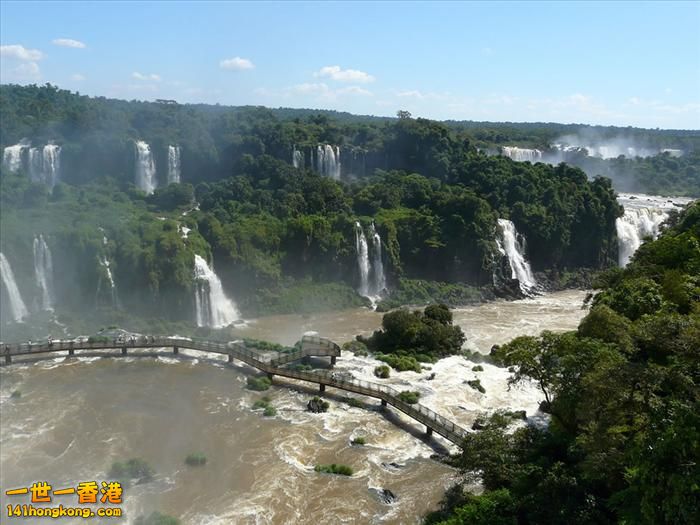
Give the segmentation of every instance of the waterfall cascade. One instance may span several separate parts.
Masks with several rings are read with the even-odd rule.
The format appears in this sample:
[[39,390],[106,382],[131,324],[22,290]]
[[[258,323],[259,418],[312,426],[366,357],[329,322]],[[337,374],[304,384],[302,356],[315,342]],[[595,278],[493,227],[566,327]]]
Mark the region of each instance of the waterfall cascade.
[[499,251],[503,255],[507,257],[511,268],[511,277],[518,280],[522,292],[526,294],[530,294],[537,284],[532,272],[531,268],[525,257],[525,242],[524,237],[517,232],[514,225],[511,221],[503,219],[498,219],[498,224],[502,233],[502,240],[496,239]]
[[235,303],[227,297],[223,289],[222,283],[214,271],[201,256],[195,255],[194,275],[195,279],[195,299],[196,321],[199,327],[205,326],[219,328],[227,326],[241,317]]
[[357,261],[360,278],[360,285],[358,289],[359,294],[374,300],[377,299],[386,288],[386,280],[384,269],[382,254],[382,243],[380,235],[375,228],[374,223],[370,224],[369,233],[372,253],[370,255],[370,246],[360,223],[356,221],[355,226],[356,248]]
[[373,249],[372,265],[373,277],[373,287],[374,295],[380,294],[386,287],[386,278],[384,273],[384,269],[382,255],[382,243],[381,238],[375,227],[374,222],[372,222],[370,226],[370,238],[372,239]]
[[47,311],[52,311],[55,303],[53,279],[53,269],[51,252],[42,234],[34,238],[33,245],[34,265],[36,282],[41,294],[41,309]]
[[676,198],[672,200],[662,197],[657,197],[640,194],[620,194],[618,202],[624,206],[625,212],[623,216],[616,219],[616,228],[618,239],[618,262],[621,267],[627,266],[630,259],[646,238],[655,238],[659,235],[662,223],[666,220],[671,210],[679,208],[692,200],[687,198]]
[[148,194],[152,193],[157,187],[156,170],[155,162],[149,145],[145,142],[141,141],[135,141],[136,155],[135,180],[136,186],[143,191]]
[[43,182],[53,188],[59,178],[61,147],[54,144],[47,144],[41,148],[35,147],[29,149],[29,175],[31,179],[36,182]]
[[3,153],[2,165],[5,170],[15,173],[19,171],[22,167],[22,154],[23,150],[29,147],[29,143],[24,139],[18,144],[10,146],[4,148]]
[[181,180],[180,146],[174,145],[169,145],[168,148],[168,184],[178,183],[179,184]]
[[20,321],[28,315],[28,311],[22,298],[11,267],[9,263],[2,252],[0,252],[0,276],[7,292],[9,301],[10,313],[13,320]]
[[316,168],[317,172],[324,176],[332,178],[336,180],[340,180],[341,173],[340,152],[340,148],[337,146],[334,147],[327,144],[325,145],[318,145],[316,151]]
[[360,295],[368,297],[370,293],[369,277],[370,265],[367,240],[361,225],[358,221],[355,225],[356,247],[357,261],[360,277],[360,286],[358,291]]
[[537,162],[542,160],[542,151],[535,149],[528,149],[516,147],[503,147],[502,150],[503,155],[508,157],[515,161],[524,161]]
[[102,285],[105,278],[109,288],[108,293],[109,291],[110,302],[112,307],[118,307],[118,299],[116,286],[111,269],[110,261],[103,255],[99,260],[99,264],[103,271],[99,278],[96,296],[99,300],[102,290]]
[[298,150],[295,145],[292,154],[292,163],[295,168],[300,169],[304,169],[304,155],[302,151]]

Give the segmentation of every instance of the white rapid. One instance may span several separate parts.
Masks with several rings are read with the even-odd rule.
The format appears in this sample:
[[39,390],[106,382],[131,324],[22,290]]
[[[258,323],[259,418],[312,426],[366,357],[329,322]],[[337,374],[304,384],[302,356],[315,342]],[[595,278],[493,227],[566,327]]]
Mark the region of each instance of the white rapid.
[[135,183],[138,188],[148,194],[152,193],[157,188],[156,169],[156,165],[150,147],[146,142],[136,140],[135,145],[136,153],[135,176]]
[[511,269],[512,274],[511,277],[518,280],[521,290],[526,294],[531,293],[537,284],[530,266],[525,257],[525,244],[524,237],[517,232],[514,225],[511,221],[504,219],[498,219],[498,224],[502,232],[502,242],[498,239],[496,239],[499,250],[501,254],[507,256]]
[[292,155],[292,163],[295,168],[299,169],[303,169],[304,167],[304,155],[302,151],[298,150],[294,147]]
[[366,237],[360,223],[356,221],[355,225],[356,247],[357,263],[360,276],[360,285],[358,291],[359,294],[366,297],[370,296],[369,274],[370,270],[369,251]]
[[327,144],[325,145],[318,145],[316,152],[316,170],[322,175],[332,178],[336,180],[340,180],[341,173],[340,150],[338,146],[333,147],[333,146]]
[[369,231],[373,249],[372,260],[372,270],[373,278],[372,282],[373,290],[372,289],[373,295],[380,295],[386,287],[386,278],[384,272],[384,268],[382,256],[382,243],[381,238],[375,227],[374,222],[372,222]]
[[528,149],[516,147],[506,147],[508,146],[502,148],[503,155],[508,157],[515,161],[527,161],[534,162],[541,161],[542,157],[542,151],[535,149]]
[[10,146],[4,148],[3,153],[2,165],[5,170],[15,173],[19,171],[22,167],[22,151],[28,147],[28,142],[23,139],[20,143]]
[[29,174],[31,181],[44,183],[53,188],[59,178],[61,147],[54,144],[48,144],[41,147],[33,147],[29,149]]
[[198,326],[206,326],[216,328],[224,327],[241,318],[235,303],[227,297],[223,289],[222,283],[214,271],[201,256],[195,255],[194,275],[195,279],[195,299],[196,321]]
[[655,238],[659,235],[662,223],[666,220],[671,210],[680,208],[692,200],[678,197],[670,198],[640,194],[620,194],[617,201],[625,207],[625,214],[616,220],[616,227],[618,239],[618,263],[622,268],[629,263],[630,259],[646,238]]
[[9,301],[10,313],[13,320],[20,321],[29,314],[18,287],[11,266],[5,256],[0,251],[0,276],[5,287]]
[[176,145],[169,145],[168,148],[168,184],[179,183],[181,182],[181,172],[180,151],[180,147]]
[[33,245],[34,266],[36,283],[41,293],[41,309],[45,311],[52,311],[55,304],[52,257],[51,251],[41,234],[34,238]]

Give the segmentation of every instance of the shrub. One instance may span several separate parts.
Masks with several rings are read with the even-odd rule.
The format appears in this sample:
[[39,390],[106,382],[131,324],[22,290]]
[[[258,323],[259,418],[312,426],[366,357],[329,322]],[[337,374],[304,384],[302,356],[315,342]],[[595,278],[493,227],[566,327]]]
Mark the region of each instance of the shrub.
[[359,399],[352,397],[344,397],[340,399],[342,401],[353,407],[360,408],[364,407],[364,405]]
[[269,389],[273,382],[266,376],[260,377],[247,377],[247,388],[251,390],[258,391],[264,391]]
[[484,370],[483,366],[479,365],[475,365],[477,366],[472,367],[472,371],[475,372],[481,372]]
[[402,355],[388,355],[380,354],[376,356],[377,359],[386,363],[397,371],[413,371],[421,373],[422,369],[420,364],[415,357]]
[[381,365],[374,368],[374,374],[376,377],[385,379],[390,377],[390,370],[389,366],[385,365]]
[[317,413],[326,412],[330,406],[330,404],[324,400],[317,396],[313,397],[307,404],[307,409],[312,412]]
[[255,402],[252,407],[253,410],[261,409],[265,409],[270,406],[270,402],[269,398],[262,398],[262,399],[255,401]]
[[18,390],[16,390],[12,392],[10,397],[13,399],[17,399],[21,398],[22,393]]
[[363,357],[368,356],[368,351],[367,347],[363,342],[357,341],[352,341],[342,344],[342,351],[348,351],[353,352],[356,356]]
[[398,396],[400,400],[408,404],[416,404],[420,396],[420,392],[410,391],[401,391]]
[[277,413],[276,409],[272,406],[267,406],[264,411],[263,414],[265,417],[272,417],[276,415]]
[[324,465],[322,464],[317,464],[314,469],[317,472],[342,475],[347,476],[353,476],[353,469],[347,465],[337,464]]
[[470,387],[482,393],[483,394],[487,393],[486,392],[485,388],[481,385],[480,379],[475,379],[466,382]]
[[352,445],[359,445],[361,446],[366,444],[366,441],[364,437],[355,437],[351,442]]
[[132,458],[124,462],[114,462],[111,467],[109,473],[108,472],[109,477],[120,480],[137,479],[141,482],[146,482],[152,480],[154,473],[153,469],[145,460],[138,458]]
[[185,460],[185,464],[192,466],[202,466],[206,464],[207,460],[206,456],[202,452],[192,453],[188,454]]

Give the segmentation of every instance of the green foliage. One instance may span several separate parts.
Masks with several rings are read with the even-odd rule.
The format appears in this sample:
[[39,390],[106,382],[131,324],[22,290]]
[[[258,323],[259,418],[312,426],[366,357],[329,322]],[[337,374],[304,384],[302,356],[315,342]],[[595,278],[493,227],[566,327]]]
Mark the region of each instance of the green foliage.
[[381,365],[374,368],[374,375],[379,378],[385,379],[390,377],[390,368],[385,365]]
[[316,472],[341,475],[346,476],[353,476],[353,469],[349,466],[341,464],[334,464],[336,463],[328,465],[326,464],[316,464],[314,470]]
[[264,409],[271,405],[271,400],[268,396],[264,396],[260,399],[255,401],[252,407],[253,410],[262,409]]
[[368,355],[368,351],[367,346],[363,343],[359,341],[350,341],[342,344],[342,350],[347,352],[348,351],[353,352],[356,356],[361,357],[365,357]]
[[362,446],[366,444],[366,439],[363,437],[355,437],[351,442],[352,445],[357,445]]
[[482,372],[484,369],[482,365],[474,365],[471,370],[474,372]]
[[200,452],[194,453],[189,453],[185,459],[185,463],[190,466],[202,466],[206,464],[207,460],[206,456]]
[[114,462],[111,467],[108,474],[109,477],[122,481],[127,481],[131,479],[137,479],[139,483],[151,481],[155,473],[152,467],[145,461],[139,458],[132,458],[124,462]]
[[273,382],[266,376],[256,377],[248,376],[247,381],[246,387],[250,390],[257,391],[264,391],[268,390],[271,386]]
[[412,371],[420,373],[422,369],[419,361],[415,357],[408,355],[403,351],[399,351],[395,354],[379,354],[375,355],[376,359],[383,361],[396,370],[401,372],[404,371]]
[[445,304],[452,307],[462,306],[481,302],[483,298],[482,292],[476,287],[458,283],[449,283],[404,278],[398,280],[398,286],[391,289],[389,295],[381,300],[377,306],[377,311],[384,312],[406,305],[421,305],[434,302]]
[[10,398],[13,399],[17,399],[21,398],[22,394],[21,391],[17,390],[15,390],[11,393]]
[[417,404],[420,397],[420,393],[415,391],[403,391],[398,394],[398,398],[405,403],[410,404]]
[[277,413],[277,411],[275,407],[271,406],[266,406],[262,414],[266,417],[274,417]]
[[480,379],[475,379],[466,381],[467,385],[468,385],[473,389],[478,391],[483,394],[485,395],[486,391],[485,389],[481,383]]

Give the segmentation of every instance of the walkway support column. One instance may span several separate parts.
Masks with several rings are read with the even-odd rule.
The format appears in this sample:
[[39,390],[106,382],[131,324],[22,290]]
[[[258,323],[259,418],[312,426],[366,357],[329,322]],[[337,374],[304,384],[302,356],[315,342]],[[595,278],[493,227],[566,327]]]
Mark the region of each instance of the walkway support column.
[[387,405],[387,401],[385,400],[381,400],[381,405],[382,407],[386,407]]
[[330,362],[332,368],[336,363],[336,356],[331,356],[331,359]]
[[5,363],[7,364],[11,364],[11,356],[8,354],[6,354],[5,357]]
[[273,373],[268,373],[267,376],[270,381],[273,381],[274,375]]
[[69,352],[69,356],[73,356],[74,354],[74,350],[72,347],[70,350],[69,348],[68,354]]
[[123,355],[127,355],[127,349],[126,347],[122,347],[121,350],[121,354]]
[[426,436],[432,436],[433,432],[433,429],[429,427],[426,427]]
[[319,392],[323,393],[324,391],[325,393],[325,386],[327,385],[323,384],[319,384]]
[[233,363],[233,356],[232,354],[228,354],[228,363]]
[[179,348],[176,346],[174,346],[173,349],[173,353],[174,355],[178,355],[179,353]]

